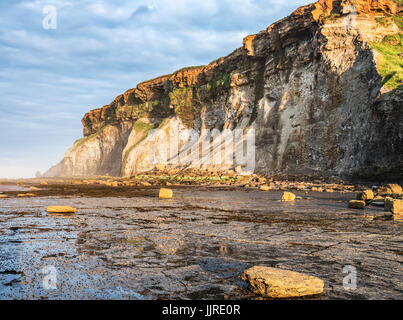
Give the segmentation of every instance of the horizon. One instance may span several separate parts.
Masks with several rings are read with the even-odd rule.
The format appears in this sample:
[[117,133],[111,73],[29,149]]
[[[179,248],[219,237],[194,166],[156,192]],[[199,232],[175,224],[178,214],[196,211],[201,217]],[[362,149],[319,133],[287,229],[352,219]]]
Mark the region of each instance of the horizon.
[[[117,96],[141,82],[192,65],[205,65],[221,56],[225,56],[241,46],[245,36],[259,32],[278,20],[290,14],[299,7],[314,2],[306,0],[283,1],[279,0],[263,1],[205,1],[196,3],[186,0],[179,1],[174,5],[166,0],[158,0],[151,3],[144,1],[125,1],[117,5],[110,0],[98,1],[37,0],[32,1],[21,0],[0,4],[4,17],[1,23],[0,45],[3,52],[0,62],[2,66],[0,92],[3,98],[0,108],[0,127],[3,138],[0,143],[0,178],[9,179],[34,178],[37,171],[44,172],[61,161],[67,149],[71,147],[74,141],[82,137],[82,117],[88,111],[108,104]],[[55,6],[57,15],[55,29],[45,29],[43,24],[47,14],[45,6]]]

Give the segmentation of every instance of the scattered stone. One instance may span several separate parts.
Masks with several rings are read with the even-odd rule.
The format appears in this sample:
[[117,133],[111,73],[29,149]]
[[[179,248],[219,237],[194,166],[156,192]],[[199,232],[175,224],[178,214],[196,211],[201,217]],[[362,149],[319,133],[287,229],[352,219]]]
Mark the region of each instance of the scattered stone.
[[161,188],[159,194],[159,198],[162,199],[171,199],[173,196],[173,191],[171,189]]
[[77,209],[69,206],[49,206],[46,211],[49,213],[76,213]]
[[403,214],[403,200],[397,199],[386,198],[385,201],[384,206],[385,212],[391,212],[394,214]]
[[401,186],[397,184],[388,184],[387,186],[391,191],[391,193],[396,194],[401,194],[403,191]]
[[296,199],[296,195],[290,192],[284,192],[282,196],[282,199],[280,200],[285,201],[294,201]]
[[384,207],[384,202],[382,201],[372,201],[371,200],[370,205],[378,207]]
[[359,209],[364,209],[366,205],[365,201],[359,200],[352,200],[350,201],[349,201],[348,205],[350,208]]
[[382,202],[384,202],[384,197],[380,196],[375,196],[373,199],[373,201]]
[[374,194],[372,190],[366,190],[364,191],[363,191],[358,194],[357,195],[357,200],[361,200],[366,201],[373,200],[374,198]]
[[18,194],[17,197],[35,197],[35,194],[29,193],[25,193],[27,194]]
[[264,185],[260,187],[260,191],[269,191],[270,189],[270,187],[266,185]]
[[315,277],[291,271],[267,267],[256,266],[247,270],[242,274],[241,279],[249,283],[251,291],[262,296],[272,298],[291,298],[317,295],[323,293],[324,285],[324,281]]
[[401,186],[396,184],[387,184],[389,185],[379,187],[377,190],[377,193],[381,195],[399,194],[400,194],[403,192]]

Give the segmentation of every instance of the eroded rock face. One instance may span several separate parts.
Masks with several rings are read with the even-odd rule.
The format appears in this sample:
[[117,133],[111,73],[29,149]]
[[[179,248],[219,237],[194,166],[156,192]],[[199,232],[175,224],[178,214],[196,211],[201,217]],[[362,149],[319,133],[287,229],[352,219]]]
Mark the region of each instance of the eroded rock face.
[[[91,111],[84,116],[83,121],[85,138],[70,149],[61,164],[50,170],[46,175],[81,175],[106,174],[128,176],[154,168],[158,162],[177,167],[177,158],[167,155],[168,163],[164,162],[163,149],[169,148],[167,139],[150,129],[159,128],[168,132],[175,127],[181,132],[189,128],[195,129],[199,136],[190,143],[200,143],[208,130],[255,128],[256,132],[255,172],[269,174],[276,173],[321,175],[326,174],[344,177],[370,177],[374,179],[403,178],[403,116],[401,110],[403,103],[402,86],[392,89],[380,74],[381,55],[371,47],[371,43],[381,41],[388,35],[402,34],[399,25],[390,17],[401,15],[401,8],[392,0],[323,0],[300,8],[290,15],[257,34],[246,37],[243,46],[226,57],[214,61],[207,66],[189,68],[142,83],[118,97],[109,105]],[[189,143],[190,137],[183,136],[179,144],[182,149]],[[188,166],[203,167],[200,161],[191,161]],[[228,165],[220,165],[218,169],[228,169]],[[136,129],[136,122],[145,124]],[[387,24],[378,18],[389,19]],[[149,156],[158,148],[157,155]]]

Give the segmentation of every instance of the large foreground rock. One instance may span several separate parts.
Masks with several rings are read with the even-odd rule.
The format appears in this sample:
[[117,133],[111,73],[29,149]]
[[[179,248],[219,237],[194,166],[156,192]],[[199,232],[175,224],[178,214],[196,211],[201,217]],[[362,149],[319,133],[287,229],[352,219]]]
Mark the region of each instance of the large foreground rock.
[[241,277],[242,280],[247,281],[250,285],[251,291],[256,294],[271,298],[291,298],[316,295],[323,293],[324,281],[318,278],[311,276],[291,271],[268,267],[256,266],[245,271]]

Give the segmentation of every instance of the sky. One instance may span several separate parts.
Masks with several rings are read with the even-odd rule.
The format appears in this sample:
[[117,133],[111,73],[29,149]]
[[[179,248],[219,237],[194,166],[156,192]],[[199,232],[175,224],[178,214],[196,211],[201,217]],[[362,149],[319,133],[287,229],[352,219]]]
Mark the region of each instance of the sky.
[[314,1],[312,0],[121,0],[0,0],[0,178],[23,178],[33,177],[37,171],[43,172],[60,161],[73,142],[82,137],[82,117],[87,111],[109,104],[115,97],[145,80],[173,72],[186,66],[205,65],[219,57],[227,55],[240,46],[244,37],[265,29],[274,22],[288,15],[298,7]]

